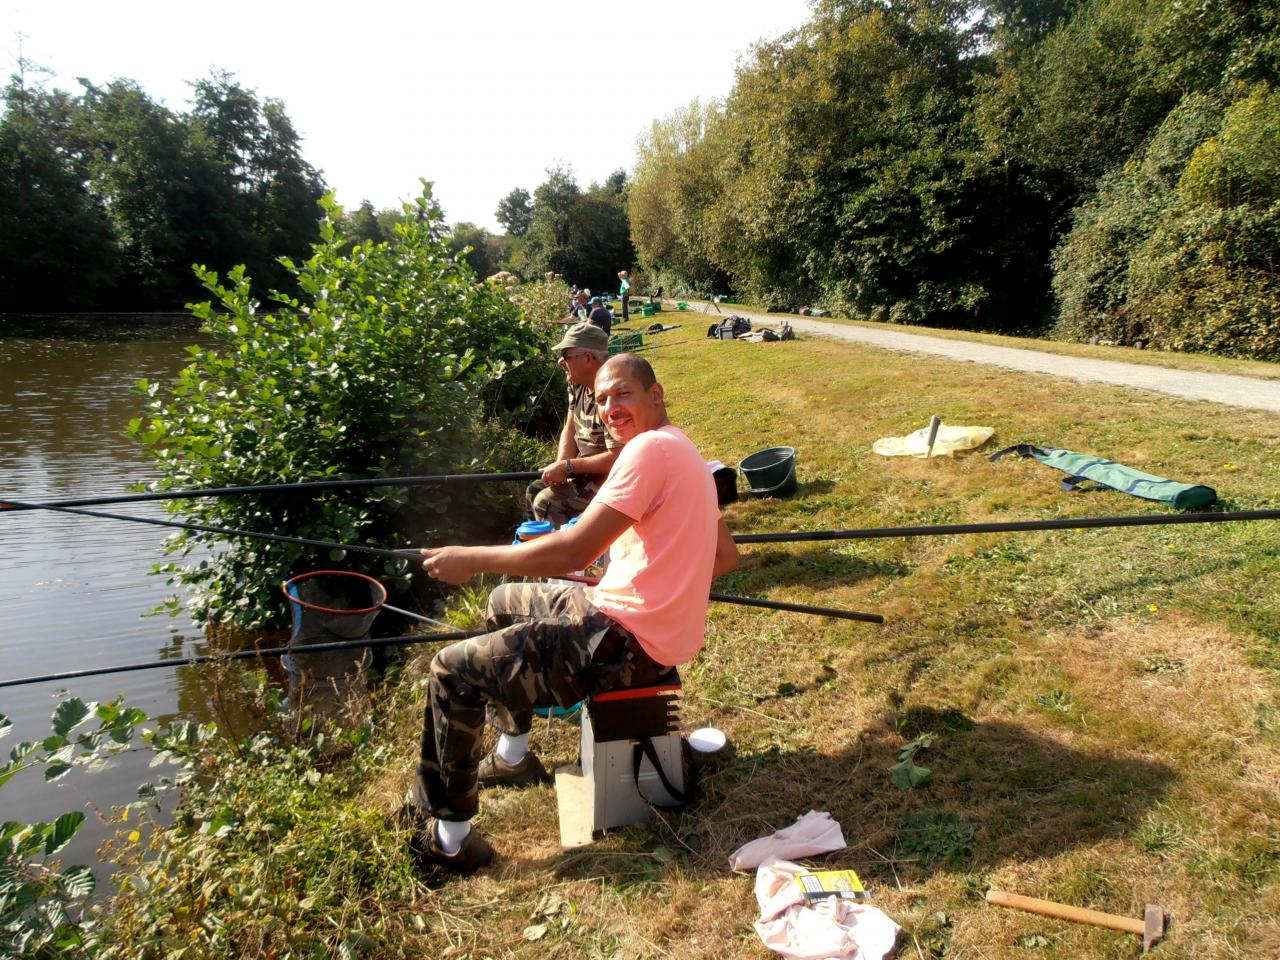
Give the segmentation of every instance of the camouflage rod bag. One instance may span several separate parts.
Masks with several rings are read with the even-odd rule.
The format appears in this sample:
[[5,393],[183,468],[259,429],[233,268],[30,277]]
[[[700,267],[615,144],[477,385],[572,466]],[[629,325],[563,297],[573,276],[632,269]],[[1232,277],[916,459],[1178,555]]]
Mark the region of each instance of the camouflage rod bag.
[[1082,484],[1091,481],[1101,487],[1170,505],[1178,509],[1190,509],[1208,506],[1217,501],[1217,493],[1209,486],[1184,484],[1146,473],[1103,458],[1056,448],[1042,448],[1029,444],[1020,444],[1002,450],[989,457],[993,462],[1010,453],[1033,458],[1046,465],[1062,471],[1069,476],[1061,482],[1061,489],[1069,492],[1079,490]]

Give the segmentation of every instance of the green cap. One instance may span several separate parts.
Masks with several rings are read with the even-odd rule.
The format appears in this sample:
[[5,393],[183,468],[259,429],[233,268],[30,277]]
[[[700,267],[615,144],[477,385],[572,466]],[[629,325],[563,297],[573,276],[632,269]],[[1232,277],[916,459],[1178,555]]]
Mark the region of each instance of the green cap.
[[587,322],[579,322],[569,327],[560,342],[553,346],[552,350],[559,353],[571,348],[579,348],[603,352],[608,352],[609,338],[603,329]]

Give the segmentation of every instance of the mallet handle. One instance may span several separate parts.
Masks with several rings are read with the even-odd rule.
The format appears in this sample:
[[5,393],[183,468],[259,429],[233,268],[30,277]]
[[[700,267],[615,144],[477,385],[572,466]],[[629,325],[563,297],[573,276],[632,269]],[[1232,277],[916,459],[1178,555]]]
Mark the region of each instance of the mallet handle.
[[1140,935],[1145,933],[1144,920],[1126,917],[1040,899],[989,889],[986,894],[986,901],[995,905],[1017,909],[1050,917],[1088,924]]

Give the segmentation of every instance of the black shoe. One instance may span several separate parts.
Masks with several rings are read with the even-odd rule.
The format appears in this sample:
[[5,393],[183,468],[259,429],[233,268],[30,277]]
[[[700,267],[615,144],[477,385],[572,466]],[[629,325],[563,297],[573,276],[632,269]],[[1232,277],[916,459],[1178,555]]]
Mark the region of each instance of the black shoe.
[[502,760],[493,750],[480,761],[478,772],[478,785],[482,788],[501,786],[522,786],[548,782],[552,779],[537,756],[531,751],[517,764],[509,764]]
[[470,874],[490,864],[494,858],[493,847],[474,829],[469,833],[456,854],[447,854],[442,850],[437,832],[437,818],[427,817],[420,829],[416,830],[410,842],[410,848],[419,866],[426,867],[435,865],[460,874]]

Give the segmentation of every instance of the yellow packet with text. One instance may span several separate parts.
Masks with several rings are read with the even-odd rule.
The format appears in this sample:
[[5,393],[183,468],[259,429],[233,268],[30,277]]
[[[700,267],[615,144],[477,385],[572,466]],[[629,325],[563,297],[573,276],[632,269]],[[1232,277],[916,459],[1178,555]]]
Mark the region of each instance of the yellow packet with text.
[[835,897],[865,902],[871,898],[854,870],[834,870],[798,873],[795,879],[807,902],[811,904],[820,900]]

